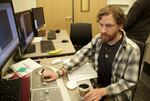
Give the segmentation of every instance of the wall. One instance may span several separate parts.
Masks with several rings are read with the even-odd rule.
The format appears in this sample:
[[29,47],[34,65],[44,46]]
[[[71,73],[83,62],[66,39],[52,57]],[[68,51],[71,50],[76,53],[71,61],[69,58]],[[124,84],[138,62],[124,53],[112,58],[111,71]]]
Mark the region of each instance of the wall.
[[127,14],[130,8],[136,0],[107,0],[107,4],[117,5],[121,7],[123,10],[125,14]]
[[[80,12],[80,2],[81,4],[80,0],[74,0],[75,11],[73,12],[75,13],[74,16],[74,21],[77,22],[91,22],[93,23],[92,28],[93,26],[93,36],[95,36],[99,31],[98,26],[96,22],[96,16],[99,9],[107,4],[110,4],[108,3],[112,2],[114,3],[115,1],[118,3],[116,4],[121,4],[121,6],[123,6],[123,9],[126,9],[126,13],[127,13],[129,9],[136,0],[126,0],[123,2],[119,0],[95,0],[90,0],[90,12]],[[13,1],[15,12],[18,12],[30,9],[36,7],[36,3],[39,2],[42,3],[44,4],[42,5],[48,5],[48,3],[46,2],[50,1],[48,2],[53,2],[53,0],[52,1],[48,0],[13,0]],[[56,22],[52,24],[52,23],[52,21],[51,21],[49,21],[51,15],[49,16],[44,16],[47,18],[46,21],[47,22],[49,22],[49,23],[48,25],[47,23],[48,28],[46,29],[50,29],[56,26],[61,28],[62,26],[60,25],[64,25],[65,26],[69,24],[60,24],[56,24]],[[60,8],[60,6],[56,6],[58,7],[52,5],[52,6],[45,6],[50,8],[49,9],[47,8],[49,10],[46,10],[45,9],[46,14],[44,15],[49,14],[50,11],[53,6],[56,9],[53,11],[53,16],[54,16],[57,10],[56,10],[58,8]],[[52,17],[57,19],[55,20],[59,20],[58,19],[57,17],[58,17],[59,14],[64,12],[59,12],[56,17]],[[123,3],[127,3],[128,5],[122,5]],[[52,27],[52,26],[50,28],[50,25],[54,25],[56,25]],[[57,2],[61,2],[58,0],[54,1]],[[66,6],[67,9],[70,6]],[[127,7],[127,9],[125,8],[124,7]],[[39,3],[38,3],[38,7],[39,5]],[[66,15],[69,16],[71,15]],[[53,22],[55,21],[54,19]],[[48,11],[47,13],[46,11],[47,11]],[[67,14],[66,12],[65,14]],[[121,2],[118,2],[119,1]],[[60,20],[60,17],[59,19]]]
[[[83,22],[81,21],[91,22],[93,23],[92,28],[93,26],[93,36],[97,34],[99,31],[98,26],[96,22],[96,16],[99,9],[107,4],[109,4],[111,2],[115,3],[114,2],[116,1],[118,5],[119,4],[120,4],[124,3],[120,0],[94,0],[90,0],[90,12],[86,13],[84,12],[80,12],[80,1],[82,0],[74,0],[75,5],[74,5],[75,10],[74,13],[75,11],[74,17],[75,15],[74,20],[76,22],[81,22],[79,21]],[[51,1],[49,0],[12,0],[14,5],[15,12],[18,12],[30,9],[36,7],[37,3],[36,5],[37,2],[43,3],[41,4],[37,4],[40,5],[48,5],[47,1],[52,2],[52,0]],[[50,21],[49,20],[52,15],[49,16],[45,16],[46,18],[46,22],[49,22],[49,23],[48,25],[47,23],[48,28],[47,29],[53,28],[53,27],[57,26],[58,29],[58,27],[62,28],[61,24],[62,25],[66,26],[69,25],[68,22],[63,24],[58,23],[58,25],[55,20],[51,21]],[[126,13],[127,13],[129,9],[136,0],[124,0],[125,3],[130,4],[128,5],[120,5],[124,7],[123,8],[124,9],[126,9]],[[62,6],[51,5],[53,6],[45,6],[50,8],[48,9],[47,7],[48,10],[45,10],[46,14],[45,15],[50,13],[47,12],[51,12],[49,10],[51,10],[52,7],[56,8],[60,8]],[[57,10],[53,11],[53,18],[57,18],[56,20],[61,19],[56,17],[61,14],[57,14],[57,16],[54,16],[56,12],[56,11]],[[55,0],[55,2],[61,2],[59,0]],[[72,15],[70,14],[69,16],[69,14],[65,17],[68,17]],[[68,5],[64,7],[66,8],[70,7],[68,6]],[[52,27],[51,25],[52,25],[56,25]],[[126,6],[127,6],[127,9],[125,8]],[[53,23],[52,22],[55,22],[55,23],[52,24]],[[69,27],[65,28],[68,29],[68,28]],[[58,4],[60,3],[56,3]],[[62,11],[61,13],[63,13]],[[65,14],[67,14],[66,12]],[[61,20],[60,22],[62,22]]]
[[13,5],[14,7],[15,13],[18,12],[25,11],[23,10],[28,10],[32,8],[36,7],[36,0],[11,0],[13,1]]

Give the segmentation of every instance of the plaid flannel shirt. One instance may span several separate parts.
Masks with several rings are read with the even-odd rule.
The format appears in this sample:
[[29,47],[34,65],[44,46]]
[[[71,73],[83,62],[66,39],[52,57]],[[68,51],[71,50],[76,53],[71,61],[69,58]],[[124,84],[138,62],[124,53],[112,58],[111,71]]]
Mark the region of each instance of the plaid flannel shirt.
[[[139,70],[140,50],[138,46],[132,41],[126,37],[126,35],[124,31],[122,31],[124,35],[123,34],[123,39],[122,43],[119,48],[115,56],[112,66],[112,72],[111,83],[110,85],[105,88],[107,88],[108,96],[114,96],[112,97],[116,100],[114,101],[132,101],[132,89],[136,84],[138,79],[139,71]],[[77,68],[88,60],[92,61],[94,69],[97,71],[98,69],[98,58],[99,52],[103,42],[101,38],[100,34],[99,34],[93,38],[90,43],[85,46],[75,54],[75,56],[71,59],[69,63],[65,64],[64,63],[64,68],[65,68],[70,72]]]

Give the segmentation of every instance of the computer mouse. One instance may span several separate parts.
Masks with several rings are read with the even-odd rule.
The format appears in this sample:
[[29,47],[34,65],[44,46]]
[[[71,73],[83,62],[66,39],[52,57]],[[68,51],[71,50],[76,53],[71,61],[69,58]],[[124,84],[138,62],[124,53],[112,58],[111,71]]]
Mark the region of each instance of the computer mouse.
[[54,31],[57,33],[60,33],[60,30],[58,29]]
[[64,43],[69,42],[69,41],[65,39],[60,42]]

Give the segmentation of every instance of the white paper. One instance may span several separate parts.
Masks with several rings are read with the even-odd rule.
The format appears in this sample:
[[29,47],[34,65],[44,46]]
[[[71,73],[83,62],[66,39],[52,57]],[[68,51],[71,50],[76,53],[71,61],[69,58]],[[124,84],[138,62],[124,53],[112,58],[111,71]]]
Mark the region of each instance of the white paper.
[[32,43],[40,42],[42,39],[42,37],[34,37],[32,41]]
[[79,81],[88,79],[97,78],[97,74],[96,71],[95,71],[90,63],[86,63],[86,64],[73,71],[72,73],[68,73],[68,76],[69,80],[74,81]]
[[[11,68],[21,77],[26,75],[30,73],[35,69],[41,67],[42,67],[42,66],[33,60],[29,58],[24,60],[23,60],[15,64],[11,65]],[[18,70],[23,67],[24,68],[28,68],[23,72],[19,72]]]
[[63,59],[63,63],[65,64],[67,63],[72,59],[68,58],[65,58],[67,59]]

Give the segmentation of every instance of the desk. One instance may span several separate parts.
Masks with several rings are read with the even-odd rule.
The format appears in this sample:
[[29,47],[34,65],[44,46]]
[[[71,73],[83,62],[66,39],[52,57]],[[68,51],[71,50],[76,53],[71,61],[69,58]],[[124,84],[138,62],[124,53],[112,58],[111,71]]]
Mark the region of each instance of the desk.
[[[59,88],[62,90],[63,93],[64,91],[63,96],[65,96],[66,92],[65,94],[65,90],[67,90],[67,92],[68,92],[70,97],[70,101],[81,101],[78,89],[77,88],[72,90],[69,89],[65,87],[65,85],[68,80],[66,76],[65,76],[61,79],[63,79],[63,83],[65,83],[61,86],[59,86],[63,88]],[[50,63],[55,59],[56,59],[56,57],[54,58],[40,59],[37,60],[41,62],[39,63],[44,67],[48,67],[48,68],[52,67],[58,69],[62,67],[62,63],[57,64],[53,65]],[[85,82],[89,84],[92,90],[92,86],[89,80],[86,80],[78,82],[78,84]],[[69,58],[72,56],[68,56],[64,57],[60,57],[58,58],[64,59]],[[69,100],[65,100],[63,101],[67,101]],[[59,82],[61,82],[60,80]]]
[[[68,93],[67,97],[68,95],[70,100],[63,100],[66,101],[81,101],[78,89],[77,88],[72,90],[66,88],[65,85],[67,81],[68,83],[68,79],[67,76],[65,76],[61,78],[63,79],[58,81],[62,83],[59,84],[62,84],[61,89],[62,92],[64,92],[65,89]],[[53,65],[51,63],[54,59],[59,58],[57,57],[53,57],[53,58],[40,59],[36,60],[41,62],[39,63],[44,67],[49,67],[47,68],[54,67],[57,69],[61,68],[62,67],[62,63],[57,64]],[[85,84],[85,82],[89,84],[92,90],[92,86],[89,80],[83,80],[85,81],[81,81],[77,83],[79,84],[84,82]],[[63,57],[58,57],[60,58],[62,59],[71,58],[71,56],[65,56]],[[66,96],[64,94],[65,94],[66,93],[61,93],[63,94],[62,96]]]
[[[73,45],[66,31],[67,30],[61,30],[60,33],[56,33],[57,40],[56,38],[56,40],[52,40],[53,43],[56,50],[61,48],[63,51],[58,54],[51,55],[47,53],[41,53],[41,49],[40,44],[39,42],[35,42],[36,48],[36,52],[34,53],[25,54],[19,58],[25,59],[26,58],[33,58],[48,57],[57,56],[70,55],[75,53],[75,50]],[[62,43],[61,41],[63,41],[61,40],[65,39],[69,41],[69,42]],[[46,36],[41,40],[47,40],[47,36]]]

